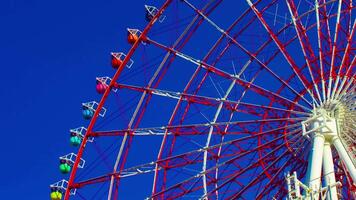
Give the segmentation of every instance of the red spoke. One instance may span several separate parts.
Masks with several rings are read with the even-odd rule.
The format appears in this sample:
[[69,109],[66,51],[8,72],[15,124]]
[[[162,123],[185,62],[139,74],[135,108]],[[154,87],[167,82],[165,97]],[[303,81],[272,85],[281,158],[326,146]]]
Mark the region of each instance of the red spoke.
[[294,4],[294,1],[290,0],[286,0],[287,4],[291,14],[293,22],[294,23],[297,34],[306,62],[314,87],[314,92],[316,93],[320,103],[322,102],[321,96],[319,92],[319,89],[314,77],[316,73],[319,77],[321,73],[317,73],[317,69],[319,68],[316,57],[312,48],[308,37],[306,32],[306,28],[302,25],[301,21],[298,15],[298,12]]
[[[152,196],[152,198],[153,198],[160,195],[161,193],[165,193],[171,190],[178,189],[182,187],[186,184],[190,184],[193,180],[201,177],[202,175],[201,173],[200,175],[190,178],[171,187],[164,191],[161,191]],[[238,173],[234,174],[233,177],[229,178],[229,181],[224,181],[226,182],[220,185],[219,186],[220,189],[222,186],[227,184],[245,171],[251,168],[254,168],[256,163],[260,162],[258,161],[265,158],[260,158],[260,159],[249,165],[249,166]],[[234,161],[238,159],[241,155],[239,156],[234,158],[223,163],[219,164],[219,166],[221,165],[230,164]],[[280,149],[285,145],[283,144],[281,145],[280,145],[268,154],[265,156],[267,156]],[[177,198],[185,194],[181,190],[181,193],[177,192],[173,198]],[[204,173],[206,173],[215,169],[217,167],[213,167],[209,169]],[[199,185],[198,187],[189,190],[196,190],[200,189]],[[211,184],[214,182],[210,181],[210,185]],[[213,192],[218,189],[213,189],[215,190],[210,192]],[[187,188],[187,186],[183,187],[186,188]]]
[[[187,4],[199,14],[213,26],[219,31],[223,34],[227,36],[230,40],[245,53],[254,60],[263,68],[265,69],[279,81],[283,84],[287,86],[291,91],[302,98],[305,102],[311,106],[312,106],[308,100],[307,100],[302,96],[293,88],[288,84],[280,77],[274,72],[265,64],[261,61],[253,54],[247,50],[244,46],[237,42],[234,37],[231,37],[227,32],[222,29],[216,24],[206,16],[202,13],[186,0],[183,1]],[[268,9],[269,7],[273,5],[276,0],[274,0],[263,9]]]
[[260,12],[250,0],[246,0],[250,6],[251,8],[259,19],[266,30],[270,35],[277,46],[289,64],[292,68],[294,72],[297,76],[300,81],[304,87],[308,92],[312,98],[314,103],[318,104],[318,103],[315,99],[315,95],[311,93],[307,86],[307,85],[311,84],[309,82],[303,74],[302,74],[300,69],[287,51],[284,44],[280,41],[276,35],[272,30],[264,19],[261,12]]
[[246,132],[246,130],[236,131],[231,130],[227,132],[220,131],[226,129],[222,128],[228,124],[230,129],[235,128],[242,128],[245,126],[250,125],[263,124],[269,122],[281,122],[288,121],[292,123],[298,123],[307,118],[271,118],[269,119],[254,120],[238,121],[234,121],[211,123],[200,124],[182,125],[170,126],[158,127],[146,128],[126,129],[122,130],[102,131],[98,131],[90,133],[88,137],[113,136],[123,136],[126,134],[132,135],[136,135],[136,133],[148,132],[147,135],[152,134],[150,135],[155,135],[155,133],[162,133],[157,135],[171,134],[180,135],[200,135],[206,133],[208,127],[214,127],[216,130],[215,134],[230,134],[251,133],[255,133],[254,131]]
[[184,54],[172,48],[166,46],[150,39],[147,40],[151,43],[155,45],[160,48],[164,49],[173,53],[199,66],[217,75],[227,79],[234,80],[238,84],[244,87],[247,87],[258,94],[274,100],[282,105],[289,107],[290,104],[295,105],[302,109],[303,110],[309,110],[311,109],[305,107],[305,106],[299,104],[279,95],[254,84],[251,84],[251,83],[221,70],[204,62],[197,59],[195,59]]
[[322,5],[319,5],[319,1],[315,1],[316,7],[317,31],[318,38],[318,42],[320,69],[320,74],[321,78],[322,86],[323,101],[326,101],[326,94],[327,90],[325,86],[324,69],[327,66],[326,63],[327,62],[325,53],[326,54],[327,54],[331,51],[332,47],[332,43],[330,33],[329,19],[326,6],[325,0],[321,0]]
[[[120,172],[106,174],[89,180],[78,182],[73,185],[73,188],[80,188],[86,185],[95,184],[97,183],[109,181],[112,176],[118,178],[126,171],[130,171],[130,169],[138,169],[146,167],[153,166],[156,164],[161,165],[158,163],[163,163],[167,161],[171,161],[173,163],[170,167],[170,169],[178,168],[182,166],[186,166],[190,164],[194,164],[202,161],[202,157],[197,161],[198,156],[203,152],[201,148],[193,151],[187,152],[182,154],[169,157],[146,164],[120,171]],[[291,125],[282,127],[260,133],[250,134],[252,135],[229,141],[219,144],[208,147],[209,151],[213,153],[213,150],[221,147],[222,146],[230,146],[232,147],[242,141],[252,139],[258,137],[262,135],[273,133],[279,130],[291,129],[296,127],[296,125]],[[246,155],[252,152],[262,148],[278,140],[282,139],[284,136],[281,132],[281,136],[278,137],[260,146],[253,149],[246,150],[243,152],[237,152],[233,154],[229,155],[225,155],[226,157],[237,156],[241,156]],[[286,134],[293,134],[297,131],[300,131],[300,129],[296,129],[291,132]],[[213,154],[210,159],[213,159]],[[142,173],[137,173],[138,175]],[[149,171],[153,172],[154,170]]]
[[[216,190],[220,188],[234,180],[243,173],[248,170],[256,166],[254,165],[259,162],[256,162],[249,165],[249,166],[244,168],[243,170],[238,173],[236,173],[230,178],[226,181],[220,185],[219,184],[219,188],[217,188],[211,191],[210,193],[212,193]],[[275,158],[272,164],[267,167],[263,170],[261,171],[264,173],[260,173],[260,175],[259,176],[264,174],[265,174],[264,172],[270,168],[273,164],[274,163],[280,160],[286,155],[290,152],[287,150],[286,150],[281,153],[279,157]],[[279,150],[284,146],[282,145],[277,146],[277,147],[267,154],[262,158],[259,159],[263,159],[266,157],[270,155],[278,150]],[[240,196],[241,193],[244,192],[244,189],[240,190],[239,191],[234,197],[236,197]],[[253,181],[249,183],[251,184],[255,181],[256,181],[258,177],[257,175],[254,181]],[[245,189],[247,188],[245,187],[244,187]]]
[[[89,126],[71,130],[71,142],[73,146],[79,145],[79,149],[67,163],[71,168],[69,180],[50,185],[52,193],[64,193],[65,200],[76,192],[79,198],[96,198],[100,195],[108,195],[108,199],[118,199],[132,182],[144,185],[148,177],[152,178],[152,190],[145,188],[145,195],[152,199],[200,198],[205,199],[282,199],[290,192],[285,185],[285,172],[296,171],[303,182],[308,167],[310,142],[304,130],[306,121],[316,116],[319,110],[333,109],[332,117],[338,115],[338,134],[348,152],[352,154],[354,122],[353,118],[354,104],[356,55],[354,38],[356,22],[353,18],[353,0],[316,0],[312,1],[248,0],[240,2],[231,19],[223,19],[218,16],[230,16],[225,8],[238,3],[220,0],[204,2],[189,0],[175,1],[167,0],[159,10],[153,6],[144,6],[153,13],[146,13],[147,26],[142,31],[131,28],[128,37],[131,49],[114,55],[122,55],[113,66],[117,73],[112,77],[97,77],[97,91],[101,96],[100,102],[95,101]],[[338,155],[333,155],[336,181],[343,183],[340,193],[344,198],[350,197],[355,190],[352,184],[352,177],[349,173],[350,165],[343,166]],[[135,65],[124,71],[125,66],[130,62]],[[73,137],[79,137],[79,142],[72,142]],[[92,194],[84,194],[96,187]],[[83,169],[78,176],[78,167]],[[102,169],[102,163],[109,169]],[[113,160],[112,166],[107,162]],[[103,188],[109,191],[105,194]]]
[[[342,76],[341,73],[344,67],[346,68],[347,64],[348,66],[348,61],[350,61],[350,57],[352,56],[351,51],[352,46],[353,38],[355,32],[356,20],[355,20],[352,27],[351,32],[347,40],[347,43],[344,55],[342,59],[341,64],[338,70],[337,74],[337,78],[336,78],[332,93],[331,95],[332,99],[334,99],[335,93],[338,87],[339,81]],[[355,55],[354,53],[353,55]]]
[[123,89],[124,88],[133,90],[141,92],[145,92],[169,98],[178,99],[192,103],[195,103],[207,106],[213,106],[218,107],[219,103],[223,103],[225,108],[232,111],[243,112],[248,113],[259,116],[268,110],[271,111],[290,112],[294,114],[311,115],[308,113],[299,111],[289,110],[268,106],[254,104],[228,100],[229,99],[209,97],[191,94],[186,93],[182,94],[178,92],[163,90],[152,88],[142,87],[130,85],[120,84],[115,84],[115,88]]
[[[352,1],[346,0],[339,0],[338,3],[338,8],[336,21],[334,37],[332,48],[331,62],[330,67],[328,84],[327,95],[328,100],[331,100],[331,92],[333,80],[333,76],[334,78],[336,74],[336,69],[334,69],[337,60],[339,56],[339,51],[341,50],[341,46],[338,46],[339,42],[337,41],[342,40],[346,40],[347,38],[348,31],[347,30],[343,30],[343,26],[342,28],[341,23],[342,18],[350,18],[351,16],[352,15],[348,16],[350,14],[352,6]],[[342,32],[347,32],[345,35],[345,33]],[[351,20],[349,20],[350,22],[351,24]]]
[[[68,187],[65,193],[64,199],[67,200],[69,199],[70,191],[72,187],[78,166],[84,150],[86,144],[88,140],[88,136],[92,130],[101,110],[110,92],[110,90],[106,90],[102,98],[99,103],[98,107],[95,112],[89,125],[86,133],[78,151],[78,153],[75,161],[73,167],[68,183]],[[112,87],[112,85],[116,82],[125,66],[129,61],[131,56],[140,43],[136,42],[130,50],[129,52],[116,72],[111,81],[108,87]],[[139,38],[141,38],[145,37],[145,36],[153,25],[153,21],[150,22],[150,23],[142,33]],[[159,13],[161,13],[167,8],[171,1],[172,0],[167,0],[160,10]],[[158,19],[160,15],[156,15],[153,19]]]

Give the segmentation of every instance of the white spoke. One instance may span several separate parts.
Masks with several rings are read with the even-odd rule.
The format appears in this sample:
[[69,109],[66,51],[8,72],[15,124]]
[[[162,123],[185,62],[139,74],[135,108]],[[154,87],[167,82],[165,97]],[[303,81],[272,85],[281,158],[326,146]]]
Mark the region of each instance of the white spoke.
[[313,94],[308,88],[306,85],[305,80],[303,80],[303,79],[295,68],[298,66],[296,64],[287,53],[285,49],[281,43],[276,37],[273,32],[267,24],[265,20],[262,18],[261,14],[250,0],[246,0],[246,1],[260,21],[266,30],[271,36],[276,45],[279,49],[291,67],[296,76],[297,76],[299,80],[302,84],[304,88],[309,94],[313,101],[316,105],[320,105],[319,104],[315,99]]
[[327,100],[331,100],[331,96],[332,80],[332,75],[334,66],[336,50],[336,45],[338,37],[338,34],[340,22],[341,9],[342,5],[342,0],[339,0],[338,5],[338,10],[337,15],[335,28],[334,39],[332,49],[332,55],[330,69],[329,77],[329,81],[327,91]]
[[[212,122],[215,123],[217,120],[220,114],[221,110],[223,106],[223,102],[221,102],[218,107],[213,120]],[[211,126],[209,131],[207,140],[206,141],[205,148],[208,148],[210,145],[210,143],[213,131],[213,127]],[[206,149],[204,152],[204,160],[202,168],[202,171],[206,171],[207,161],[208,156],[208,152]],[[226,99],[229,95],[233,88],[235,84],[235,81],[233,81],[230,85],[225,94],[223,98],[224,99]],[[204,194],[207,194],[207,189],[206,174],[204,174],[203,177],[203,182]]]
[[[319,57],[320,65],[320,71],[322,87],[323,102],[326,101],[326,92],[324,76],[324,65],[323,61],[324,53],[322,47],[321,36],[321,28],[320,23],[319,10],[320,8],[319,3],[318,1],[320,0],[315,0],[315,5],[316,19],[317,23],[318,41]],[[328,19],[323,19],[326,20]]]
[[[220,69],[210,65],[202,61],[185,54],[174,49],[168,47],[153,40],[148,39],[150,43],[151,43],[157,46],[173,53],[179,57],[192,63],[209,71],[211,71],[220,76],[225,78],[234,80],[240,85],[247,85],[249,88],[258,90],[263,91],[263,92],[264,93],[259,95],[265,96],[269,98],[268,96],[271,95],[289,103],[296,105],[306,111],[310,111],[311,109],[292,101],[287,98],[268,90],[264,89],[264,87],[258,86],[254,84],[252,84],[252,81],[249,82],[231,74]],[[312,107],[312,106],[302,95],[298,93],[298,96],[304,100],[308,105]]]
[[118,88],[125,88],[133,90],[137,90],[137,91],[150,93],[154,95],[165,97],[177,100],[190,101],[199,104],[209,106],[217,106],[217,104],[221,103],[229,105],[231,105],[231,107],[242,107],[241,111],[244,111],[244,108],[248,108],[248,107],[257,109],[258,108],[262,109],[279,111],[289,113],[298,114],[306,116],[310,116],[311,114],[310,113],[292,110],[285,109],[266,105],[261,105],[250,103],[243,102],[241,101],[241,97],[239,101],[235,101],[227,99],[227,96],[223,98],[208,97],[206,96],[189,94],[187,93],[183,93],[172,91],[153,88],[142,87],[130,85],[120,84],[116,84],[115,87]]
[[[244,48],[241,44],[237,42],[235,38],[229,35],[225,30],[220,27],[214,22],[209,18],[197,9],[190,3],[186,0],[183,0],[186,4],[194,10],[201,16],[210,24],[220,32],[228,38],[243,51],[249,55],[251,57],[258,62],[259,66],[260,65],[270,73],[278,80],[286,86],[294,93],[302,98],[305,102],[311,106],[313,105],[309,102],[309,101],[305,99],[305,97],[300,95],[297,91],[286,82],[274,72],[265,64],[254,55],[250,53],[249,52],[246,48]],[[314,103],[318,104],[316,100],[314,98],[312,94],[311,96],[312,98]],[[302,82],[305,89],[311,94],[308,88],[305,86],[303,82]],[[299,79],[300,78],[298,74],[296,73]]]
[[[217,165],[206,170],[207,171],[202,171],[194,176],[172,186],[168,188],[163,191],[158,192],[155,196],[157,196],[161,193],[167,192],[168,191],[176,187],[185,183],[188,183],[190,180],[197,179],[201,178],[203,175],[213,171],[217,169],[215,168],[219,168],[225,165],[227,165],[231,163],[235,160],[236,160],[240,157],[244,156],[246,154],[239,154],[239,155],[231,159]],[[265,155],[266,156],[267,156],[273,153],[283,147],[286,144],[281,144],[277,146],[272,150],[272,151]],[[256,163],[260,162],[263,158],[260,158],[260,159],[249,165],[249,167],[244,170],[244,171],[251,167]],[[295,134],[291,140],[298,138],[298,134]],[[290,150],[285,150],[283,154],[289,151]],[[301,138],[299,138],[296,143],[298,143],[299,142]],[[251,150],[257,150],[255,149],[257,148],[253,149]],[[301,143],[300,145],[302,145]],[[232,179],[231,177],[230,179]],[[152,198],[154,198],[153,196]]]
[[349,51],[351,47],[353,41],[352,40],[353,37],[356,24],[356,19],[355,19],[352,27],[350,35],[348,39],[347,44],[343,58],[339,69],[337,75],[336,81],[335,81],[331,97],[331,99],[335,99],[335,94],[338,87],[339,82],[340,78],[341,68],[343,68],[346,61],[346,59],[349,55]]
[[[308,69],[310,77],[311,77],[313,84],[314,87],[317,94],[317,96],[319,100],[319,106],[322,102],[322,100],[320,95],[318,86],[315,81],[314,78],[314,76],[311,69],[311,64],[309,61],[309,59],[303,43],[302,41],[302,37],[299,32],[298,27],[298,26],[299,25],[303,27],[301,28],[305,31],[306,30],[304,26],[300,23],[300,21],[297,22],[297,21],[296,17],[294,15],[290,4],[288,0],[286,0],[286,2],[290,12],[294,26],[296,32],[299,40],[300,45],[304,55]],[[304,32],[304,37],[307,37],[306,33]],[[309,46],[309,41],[308,44]],[[298,14],[297,15],[298,17]]]
[[353,76],[352,74],[350,78],[347,76],[352,69],[356,62],[356,56],[354,56],[353,60],[351,62],[350,66],[348,67],[342,82],[335,96],[336,99],[340,99],[341,93],[343,90],[344,86],[346,82],[347,81],[351,82],[355,79],[351,77]]
[[[288,121],[294,124],[297,124],[302,121],[308,119],[304,117],[299,117],[297,118],[273,118],[257,120],[235,121],[220,122],[212,123],[197,124],[164,126],[160,127],[142,128],[138,128],[134,130],[128,129],[117,130],[103,131],[98,131],[90,133],[88,137],[111,136],[123,136],[127,134],[144,136],[149,135],[155,135],[160,136],[164,132],[169,135],[173,134],[184,135],[196,135],[205,134],[208,128],[212,127],[240,125],[242,124],[246,125],[247,124],[255,124],[271,122],[279,122]],[[250,134],[255,132],[248,132],[244,131],[245,134]],[[230,134],[235,134],[232,130]],[[189,130],[185,132],[185,130]]]
[[[342,89],[339,96],[338,95],[338,100],[342,99],[343,97],[347,95],[347,92],[354,92],[356,88],[356,85],[352,84],[355,82],[355,78],[350,78],[349,82],[348,83],[345,87],[345,88]],[[352,87],[351,88],[351,89],[348,88]]]
[[[288,130],[293,129],[290,131],[282,134],[273,140],[266,143],[261,147],[257,147],[253,149],[248,149],[244,151],[255,151],[264,146],[268,146],[271,143],[273,143],[278,140],[282,139],[286,136],[293,135],[302,130],[300,128],[296,129],[299,125],[294,123],[294,125],[290,125],[262,132],[257,134],[236,139],[224,142],[207,147],[200,148],[195,150],[164,158],[160,160],[153,161],[135,166],[124,169],[119,172],[112,173],[101,176],[87,180],[82,182],[88,182],[93,183],[98,180],[105,181],[102,179],[109,179],[112,177],[118,178],[122,178],[139,175],[147,173],[152,173],[158,170],[164,169],[159,164],[168,161],[172,161],[173,163],[175,159],[179,160],[187,156],[191,156],[195,157],[200,154],[206,151],[220,148],[224,146],[232,146],[243,140],[247,140],[264,135],[264,134],[273,133],[276,131],[285,129]],[[236,153],[236,155],[232,155],[234,160],[238,157],[243,155],[241,151],[241,153]],[[180,167],[179,165],[170,168],[172,169]],[[194,171],[188,168],[184,168],[189,171]],[[199,160],[195,162],[202,162],[202,160]],[[76,185],[81,186],[81,182]],[[186,164],[195,164],[193,162]],[[156,169],[156,164],[158,166]]]

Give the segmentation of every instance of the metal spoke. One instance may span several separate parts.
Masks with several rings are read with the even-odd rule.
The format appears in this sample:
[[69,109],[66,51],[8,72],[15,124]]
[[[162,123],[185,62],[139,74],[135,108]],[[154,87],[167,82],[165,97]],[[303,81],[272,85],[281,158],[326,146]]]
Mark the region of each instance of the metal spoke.
[[[349,81],[349,85],[353,82],[354,78],[353,77],[354,75],[349,76],[348,74],[351,72],[352,72],[353,67],[355,66],[356,60],[356,56],[354,56],[354,57],[351,62],[351,63],[347,69],[347,70],[340,86],[337,91],[335,96],[336,99],[340,99],[341,96],[343,96],[344,92],[341,92],[346,90],[343,90],[346,82],[348,79]],[[348,88],[348,86],[347,86],[344,88]]]
[[[256,163],[257,163],[262,160],[261,159],[266,157],[279,150],[283,147],[284,144],[280,145],[278,145],[278,146],[263,157],[250,164],[249,166],[244,168],[243,170],[238,173],[236,173],[230,178],[220,185],[219,184],[219,188],[213,190],[208,193],[212,193],[215,191],[234,180],[239,176],[248,170],[254,167]],[[289,153],[289,150],[285,150],[276,158],[275,159],[272,164],[267,167],[263,169],[260,175],[265,173],[273,164],[281,159],[288,153]],[[243,193],[243,190],[240,190],[238,194],[235,196],[239,196],[242,191]],[[301,138],[299,138],[296,142],[301,141]],[[292,138],[295,139],[296,137]],[[236,198],[231,198],[233,199],[237,198],[235,197]],[[259,176],[255,177],[258,178],[258,177]],[[301,143],[300,146],[302,145]],[[250,184],[252,183],[251,181]]]
[[[247,188],[253,185],[261,176],[265,174],[266,171],[270,168],[276,163],[282,159],[288,152],[289,151],[286,151],[283,153],[273,161],[270,165],[266,167],[252,180],[234,195],[230,198],[233,199],[235,199],[241,196],[241,194],[245,192]],[[282,169],[288,164],[290,164],[291,160],[296,158],[293,157],[292,155],[288,160],[284,162],[284,164],[279,168],[283,168]],[[303,148],[298,148],[299,151]],[[274,174],[277,175],[278,175],[278,173]],[[298,151],[296,152],[297,154],[298,152]]]
[[[321,78],[322,88],[323,101],[326,101],[326,91],[324,75],[324,67],[325,63],[323,62],[324,58],[324,53],[323,48],[325,44],[321,41],[325,41],[321,39],[326,37],[324,36],[323,38],[322,30],[324,30],[326,29],[327,34],[326,38],[328,45],[326,45],[331,47],[330,32],[328,18],[325,16],[322,22],[324,22],[324,26],[323,28],[320,19],[320,12],[324,13],[324,15],[326,15],[326,5],[322,6],[323,10],[320,9],[319,0],[315,0],[315,9],[317,25],[318,39],[319,59],[320,65],[319,63],[320,69],[320,74]],[[325,0],[322,1],[325,2]]]
[[293,1],[289,0],[286,0],[292,19],[299,41],[301,47],[305,58],[306,59],[306,63],[308,67],[309,74],[311,78],[318,98],[320,103],[319,103],[320,105],[322,101],[318,86],[316,82],[315,81],[314,75],[312,71],[312,65],[311,67],[312,63],[315,70],[318,68],[317,64],[317,60],[315,56],[308,37],[306,33],[306,29],[298,19],[298,13],[295,6]]
[[[200,178],[204,175],[202,174],[206,174],[214,170],[216,169],[214,168],[220,167],[227,164],[230,164],[237,159],[246,154],[238,154],[240,155],[229,160],[219,164],[218,165],[201,172],[192,177],[174,185],[168,188],[164,191],[161,191],[153,195],[151,198],[153,198],[160,195],[162,193],[166,193],[167,191],[182,187],[183,184],[188,183],[193,180],[196,179]],[[286,144],[282,144],[278,146],[273,150],[267,154],[266,153],[265,157],[273,153],[283,147]],[[252,168],[253,167],[255,163],[257,163],[263,159],[264,159],[264,157],[255,161],[254,163],[250,164],[248,168]],[[183,194],[179,194],[174,197],[177,198]],[[238,174],[234,175],[234,177],[237,177],[241,172]],[[245,168],[242,172],[247,170],[247,168]],[[229,183],[226,180],[225,184]],[[222,185],[218,186],[221,187],[222,187]],[[213,191],[210,192],[214,192],[216,189]],[[298,136],[293,136],[296,137]],[[234,178],[229,178],[232,179]]]
[[[158,163],[158,171],[163,169],[159,164],[168,161],[178,164],[171,166],[170,170],[171,169],[178,168],[183,165],[187,166],[187,164],[193,164],[198,162],[202,162],[202,159],[196,160],[197,156],[205,151],[211,151],[215,149],[219,148],[223,146],[232,146],[242,141],[251,139],[262,136],[266,134],[270,134],[280,130],[294,129],[291,132],[286,133],[286,135],[291,135],[301,130],[302,129],[295,129],[294,128],[298,127],[298,124],[290,125],[274,129],[251,135],[228,141],[218,144],[207,147],[201,148],[191,151],[177,155],[175,155],[158,160],[125,169],[124,169],[119,172],[115,172],[107,174],[87,180],[75,183],[73,188],[79,188],[85,185],[95,184],[96,183],[109,181],[111,177],[119,178],[123,178],[142,174],[147,173],[151,173],[155,171],[155,167]],[[255,151],[259,149],[285,137],[282,133],[280,136],[273,140],[266,143],[265,144],[254,149],[248,150],[248,152]],[[186,163],[179,163],[179,161],[186,161]],[[238,155],[242,152],[237,152],[236,155]]]
[[189,56],[174,49],[166,46],[155,41],[150,39],[148,39],[149,42],[161,48],[171,52],[180,57],[186,60],[211,72],[216,74],[217,75],[227,79],[235,80],[236,83],[244,87],[248,87],[253,91],[260,95],[264,96],[271,99],[274,99],[282,105],[289,107],[289,104],[295,105],[302,109],[306,111],[310,111],[311,109],[292,101],[287,98],[284,97],[271,91],[267,90],[260,86],[258,86],[242,79],[236,76],[219,69],[204,62]]
[[332,81],[333,72],[335,71],[333,71],[336,53],[336,44],[338,37],[340,26],[340,19],[342,3],[343,0],[339,0],[338,3],[338,9],[335,28],[334,38],[332,46],[332,52],[330,70],[329,75],[329,79],[327,91],[327,99],[330,100],[331,96],[331,90],[333,79]]
[[300,73],[300,69],[299,68],[295,62],[291,57],[280,40],[277,37],[270,27],[268,26],[267,22],[263,19],[262,15],[251,1],[252,0],[246,0],[246,1],[259,19],[266,30],[270,35],[277,46],[280,50],[291,67],[293,71],[296,75],[302,84],[303,86],[310,95],[313,100],[313,103],[317,104],[315,105],[319,105],[319,104],[315,99],[314,94],[309,90],[307,86],[309,83],[305,77]]
[[[245,53],[256,61],[257,61],[258,64],[265,69],[278,80],[283,84],[287,86],[292,92],[298,96],[300,96],[308,105],[312,106],[311,103],[302,96],[292,87],[274,72],[265,64],[261,61],[253,54],[251,53],[239,43],[237,42],[235,38],[229,35],[226,31],[221,28],[215,23],[210,19],[202,13],[186,0],[182,0],[193,9],[200,15],[210,24],[214,27],[220,32],[227,37]],[[305,89],[309,90],[306,88],[305,88]]]
[[346,49],[345,50],[344,56],[343,56],[341,64],[338,70],[337,76],[334,85],[333,90],[331,95],[331,99],[335,99],[335,94],[338,87],[339,81],[341,77],[341,75],[340,74],[343,68],[347,66],[345,66],[346,59],[348,59],[350,55],[349,56],[352,45],[352,39],[354,35],[355,31],[356,21],[355,19],[352,27],[351,32],[347,41]]
[[[333,197],[352,198],[352,185],[356,178],[355,161],[355,107],[356,81],[355,72],[356,60],[354,39],[356,22],[352,12],[356,8],[351,0],[248,0],[239,2],[218,0],[197,2],[189,0],[174,1],[165,0],[161,8],[145,4],[147,26],[143,29],[128,29],[128,40],[131,50],[120,49],[112,61],[115,72],[114,76],[96,77],[96,89],[102,100],[96,100],[90,118],[84,115],[87,108],[83,108],[83,116],[90,121],[89,126],[70,130],[71,145],[79,147],[78,151],[60,157],[61,167],[67,164],[70,168],[68,181],[63,180],[51,185],[51,194],[62,194],[66,200],[77,194],[79,198],[97,198],[104,195],[109,199],[118,199],[131,182],[144,185],[147,177],[152,178],[152,190],[147,192],[148,199],[175,199],[182,198],[205,199],[270,199],[295,198],[302,199],[307,195],[315,195],[322,198],[329,193]],[[232,13],[225,7],[242,5]],[[107,111],[105,117],[98,119],[101,109]],[[83,193],[96,187],[92,195]],[[218,16],[233,17],[222,21]],[[91,148],[95,148],[95,155],[91,155]],[[101,189],[106,187],[108,192],[104,193]],[[330,146],[337,148],[331,152]],[[109,169],[101,169],[103,164]],[[167,33],[172,35],[160,37]]]
[[[305,117],[299,117],[297,118],[274,118],[255,120],[237,121],[219,122],[213,123],[195,124],[185,125],[167,126],[147,128],[125,129],[121,130],[101,131],[92,132],[88,135],[89,137],[116,136],[124,136],[125,134],[136,135],[136,134],[141,135],[160,135],[164,134],[163,131],[167,132],[167,134],[188,135],[197,135],[205,133],[207,128],[213,127],[217,130],[225,130],[220,127],[228,125],[232,128],[232,126],[242,126],[252,124],[261,124],[269,122],[281,122],[286,121],[294,123],[298,123],[308,118]],[[221,131],[216,134],[232,134],[247,133],[243,131],[241,132],[235,132],[231,131],[224,133]]]
[[[124,89],[128,89],[141,92],[145,92],[160,96],[161,96],[178,100],[181,100],[199,104],[209,106],[219,106],[220,103],[222,103],[224,108],[236,112],[244,112],[259,115],[265,111],[279,111],[283,112],[296,114],[310,116],[311,114],[306,112],[291,110],[284,109],[275,107],[250,103],[244,103],[246,102],[228,100],[226,96],[222,98],[217,98],[204,96],[178,92],[166,90],[144,87],[129,85],[116,83],[114,86],[115,88]],[[263,110],[260,114],[257,109]]]

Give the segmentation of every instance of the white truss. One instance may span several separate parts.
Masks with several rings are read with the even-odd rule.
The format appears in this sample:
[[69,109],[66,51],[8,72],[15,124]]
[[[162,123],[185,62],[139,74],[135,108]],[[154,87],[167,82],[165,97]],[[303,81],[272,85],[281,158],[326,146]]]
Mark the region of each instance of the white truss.
[[[145,8],[148,16],[150,16],[152,18],[157,15],[159,11],[156,7],[147,5],[145,5]],[[166,16],[164,15],[160,15],[158,19],[159,22],[161,23],[165,20]]]
[[[77,127],[79,128],[71,129],[70,128],[70,133],[74,133],[74,134],[82,139],[84,139],[85,134],[87,130],[85,127]],[[88,137],[88,141],[87,139],[88,142],[93,142],[94,140],[94,138],[92,137]]]
[[[128,33],[132,35],[137,35],[135,36],[140,37],[142,33],[143,32],[138,29],[135,29],[127,28]],[[142,41],[140,42],[144,45],[148,44],[146,42]]]
[[[302,182],[298,180],[296,171],[295,173],[294,171],[293,175],[287,174],[286,178],[288,190],[288,194],[286,200],[319,200],[319,199],[323,200],[328,199],[332,199],[331,196],[331,190],[335,190],[336,192],[336,188],[339,188],[343,185],[339,182],[337,182],[332,184],[328,183],[326,187],[321,188],[320,190],[316,191],[302,183]],[[304,192],[303,196],[301,193],[301,188]]]
[[[125,53],[121,52],[111,52],[111,55],[117,59],[123,61],[126,57],[127,55]],[[129,60],[128,61],[126,65],[126,67],[130,69],[134,63],[135,62],[131,59]]]
[[[63,179],[63,180],[57,182],[50,185],[50,188],[61,192],[61,193],[65,193],[65,192],[68,187],[68,181],[67,181]],[[70,195],[75,195],[76,191],[76,189],[71,189],[70,191]]]
[[[69,153],[69,154],[59,157],[60,160],[62,161],[66,161],[66,163],[67,163],[71,166],[73,166],[75,161],[77,157],[77,155],[73,153]],[[85,162],[85,160],[81,158],[79,164],[78,163],[78,168],[84,168]]]
[[[82,106],[87,109],[92,110],[94,113],[98,107],[98,103],[95,101],[90,101],[92,102],[82,103]],[[104,117],[106,112],[106,108],[102,107],[102,108],[99,113],[100,116],[103,117]]]
[[129,168],[125,170],[124,170],[120,173],[120,177],[122,178],[142,174],[154,172],[156,171],[155,168],[155,162],[150,162],[152,163],[148,163],[148,164],[135,167]]
[[[100,83],[106,86],[107,87],[109,87],[109,85],[112,79],[111,78],[106,76],[107,77],[96,77],[97,84],[98,83]],[[113,92],[117,92],[117,88],[113,88],[111,89]]]

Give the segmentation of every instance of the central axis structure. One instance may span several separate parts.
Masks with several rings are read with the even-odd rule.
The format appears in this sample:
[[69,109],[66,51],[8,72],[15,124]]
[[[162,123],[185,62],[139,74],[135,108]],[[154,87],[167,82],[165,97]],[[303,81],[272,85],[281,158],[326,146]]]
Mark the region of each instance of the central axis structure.
[[[335,103],[327,108],[314,108],[314,116],[302,122],[303,136],[308,138],[312,143],[309,155],[308,170],[306,176],[306,185],[297,180],[297,174],[289,175],[287,177],[287,181],[289,193],[288,199],[308,199],[312,200],[322,198],[320,199],[337,200],[338,196],[337,188],[341,187],[341,183],[335,181],[335,177],[333,156],[331,146],[335,148],[340,159],[346,167],[353,182],[356,182],[356,172],[355,167],[340,138],[341,131],[340,130],[339,116],[343,114],[343,106],[339,103]],[[299,186],[303,188],[305,192],[304,196],[301,196]],[[323,187],[321,187],[321,181],[323,181]]]

